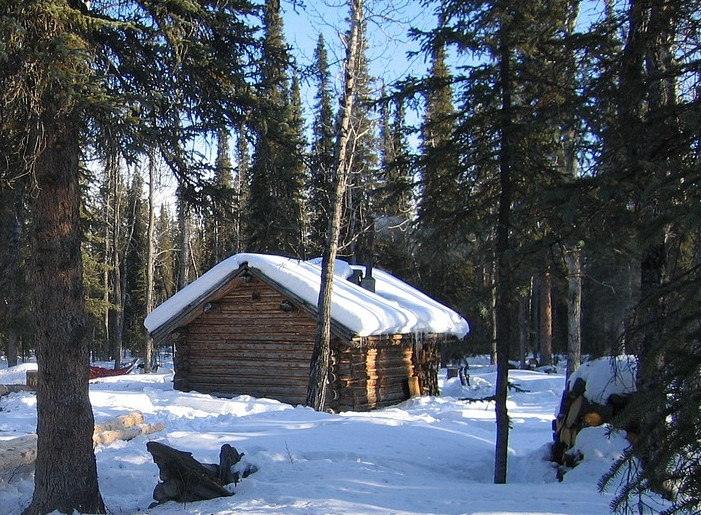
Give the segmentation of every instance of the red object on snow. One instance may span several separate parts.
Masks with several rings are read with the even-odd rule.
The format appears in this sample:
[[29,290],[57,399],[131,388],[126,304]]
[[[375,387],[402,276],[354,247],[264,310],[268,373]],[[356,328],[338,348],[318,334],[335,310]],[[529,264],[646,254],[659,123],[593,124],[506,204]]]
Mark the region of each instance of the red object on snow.
[[129,373],[137,367],[138,360],[134,360],[129,364],[121,368],[115,369],[111,369],[98,366],[90,366],[89,375],[90,380],[98,378],[105,377],[125,375]]

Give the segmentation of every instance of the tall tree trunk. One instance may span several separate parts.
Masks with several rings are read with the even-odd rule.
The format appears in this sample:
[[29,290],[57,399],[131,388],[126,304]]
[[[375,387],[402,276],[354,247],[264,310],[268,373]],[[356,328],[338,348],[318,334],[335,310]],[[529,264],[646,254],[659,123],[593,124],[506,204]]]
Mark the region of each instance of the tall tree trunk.
[[528,348],[528,333],[529,335],[528,326],[529,328],[528,318],[530,293],[526,292],[519,297],[518,323],[519,333],[519,352],[520,368],[524,369],[528,368],[527,356]]
[[110,348],[115,364],[115,368],[119,368],[121,364],[122,350],[123,316],[125,299],[123,294],[122,269],[123,252],[121,248],[122,194],[120,187],[119,159],[116,155],[109,162],[109,176],[111,196],[113,203],[111,207],[111,215],[109,224],[111,228],[110,285],[110,296],[111,306],[109,312]]
[[490,364],[494,366],[497,362],[498,349],[497,348],[497,322],[496,318],[497,292],[495,281],[497,274],[497,264],[495,259],[493,259],[490,265],[490,276],[489,278],[491,287],[490,288],[490,308],[488,314],[489,318],[490,340]]
[[342,204],[350,170],[351,117],[355,98],[357,73],[363,18],[363,0],[350,0],[351,12],[351,29],[346,51],[343,102],[339,128],[336,163],[331,196],[331,215],[328,227],[326,244],[322,256],[321,281],[318,302],[318,323],[315,343],[310,365],[310,376],[308,386],[306,404],[317,410],[324,410],[330,362],[331,299],[333,288],[333,275],[341,228]]
[[577,246],[565,251],[565,259],[567,268],[568,290],[568,338],[567,347],[568,351],[567,368],[567,378],[580,367],[581,361],[581,315],[582,293],[582,282],[581,249]]
[[18,365],[18,348],[20,337],[20,333],[17,321],[20,315],[24,297],[20,292],[21,282],[24,282],[24,266],[20,265],[21,250],[23,243],[23,236],[25,216],[25,193],[24,180],[20,179],[14,189],[13,207],[10,226],[10,237],[7,243],[7,259],[3,262],[4,268],[3,272],[7,278],[7,319],[9,323],[6,328],[7,344],[7,359],[9,367]]
[[[582,292],[581,242],[568,245],[564,250],[567,271],[568,287],[567,307],[568,311],[568,333],[567,348],[568,352],[567,367],[567,377],[579,368],[581,360],[581,314]],[[564,115],[564,122],[562,132],[565,175],[565,180],[574,181],[578,179],[578,164],[576,152],[576,141],[578,137],[576,126],[576,116],[571,110]],[[579,12],[579,0],[569,0],[564,26],[567,36],[572,36],[575,30]],[[565,76],[566,87],[573,92],[576,88],[576,60],[573,52],[569,51],[565,56],[566,63]]]
[[541,365],[552,365],[553,361],[552,350],[552,336],[553,332],[552,313],[552,276],[548,267],[541,278],[539,291],[540,295],[539,299],[540,303],[540,361]]
[[[153,310],[154,298],[155,247],[155,200],[156,178],[156,165],[155,158],[152,152],[149,158],[148,212],[147,240],[146,273],[146,278],[145,305],[146,309],[145,318]],[[145,346],[144,371],[148,373],[152,372],[153,366],[153,340],[150,336],[148,330],[144,327],[145,337]]]
[[103,220],[105,225],[104,244],[104,253],[102,263],[102,268],[103,307],[102,320],[103,340],[101,346],[108,359],[114,359],[115,355],[111,344],[110,331],[110,259],[112,254],[110,247],[111,242],[109,234],[109,213],[110,197],[108,196],[105,203]]
[[506,38],[505,20],[501,18],[499,30],[499,83],[501,102],[499,125],[501,136],[499,155],[499,194],[495,245],[497,270],[496,293],[496,310],[497,371],[495,396],[496,430],[495,463],[494,482],[498,484],[506,483],[507,471],[509,427],[510,423],[507,408],[507,393],[511,332],[510,302],[511,298],[511,264],[509,259],[510,245],[512,190],[513,137],[512,116],[511,51]]
[[105,508],[98,489],[97,472],[92,439],[94,420],[88,393],[89,346],[86,337],[86,317],[84,300],[80,240],[79,211],[78,124],[76,119],[59,111],[56,100],[47,94],[43,102],[44,112],[33,131],[32,148],[42,149],[35,159],[34,168],[37,187],[32,208],[32,251],[34,278],[34,315],[38,368],[37,407],[37,432],[38,436],[34,496],[24,515],[44,514],[56,510],[63,512],[104,513]]
[[178,234],[178,253],[179,259],[178,280],[177,289],[181,290],[189,283],[190,267],[189,225],[188,214],[189,208],[183,192],[179,189],[178,196],[178,225],[179,229]]

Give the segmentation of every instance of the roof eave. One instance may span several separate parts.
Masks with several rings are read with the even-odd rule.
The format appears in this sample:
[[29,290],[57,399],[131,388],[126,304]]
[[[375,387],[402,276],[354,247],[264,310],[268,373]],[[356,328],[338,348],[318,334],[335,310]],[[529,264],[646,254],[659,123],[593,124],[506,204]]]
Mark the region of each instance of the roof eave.
[[190,319],[202,306],[208,302],[225,286],[248,269],[247,263],[242,263],[239,268],[234,270],[225,276],[208,290],[196,298],[178,312],[167,321],[149,333],[150,337],[156,340],[161,339],[176,329],[182,326],[184,321]]

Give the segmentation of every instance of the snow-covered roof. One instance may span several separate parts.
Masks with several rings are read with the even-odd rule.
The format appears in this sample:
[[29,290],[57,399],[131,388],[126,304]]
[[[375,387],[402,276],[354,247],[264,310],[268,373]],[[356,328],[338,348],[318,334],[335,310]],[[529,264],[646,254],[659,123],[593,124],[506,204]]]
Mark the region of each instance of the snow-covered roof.
[[[332,319],[359,336],[368,336],[384,334],[433,333],[439,334],[446,333],[462,338],[470,330],[467,321],[457,313],[388,273],[375,268],[372,273],[376,283],[373,293],[346,279],[352,274],[353,268],[362,269],[338,260],[335,267],[332,301]],[[152,311],[144,321],[145,327],[152,333],[183,312],[191,308],[222,285],[245,263],[312,306],[317,306],[321,273],[320,260],[304,261],[280,256],[244,253],[232,256],[217,265]]]

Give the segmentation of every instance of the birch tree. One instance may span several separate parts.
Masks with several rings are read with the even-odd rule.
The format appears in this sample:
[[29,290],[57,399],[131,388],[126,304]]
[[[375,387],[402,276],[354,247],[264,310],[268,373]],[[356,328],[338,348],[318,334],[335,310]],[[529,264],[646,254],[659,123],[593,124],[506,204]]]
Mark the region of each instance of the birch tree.
[[306,404],[316,410],[324,410],[330,363],[331,315],[331,301],[333,289],[334,269],[341,229],[342,202],[348,182],[352,161],[351,149],[354,135],[351,123],[356,91],[356,83],[362,37],[363,17],[363,0],[350,0],[350,29],[346,47],[346,54],[344,64],[344,81],[334,170],[331,182],[330,211],[326,243],[322,256],[320,286],[318,302],[318,326],[310,366],[310,375],[307,393]]

